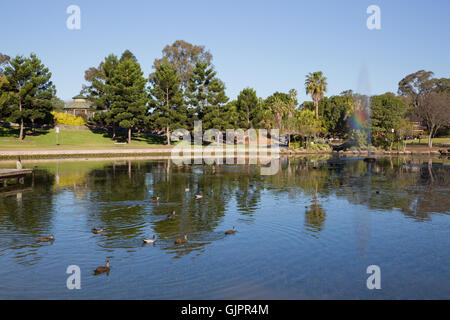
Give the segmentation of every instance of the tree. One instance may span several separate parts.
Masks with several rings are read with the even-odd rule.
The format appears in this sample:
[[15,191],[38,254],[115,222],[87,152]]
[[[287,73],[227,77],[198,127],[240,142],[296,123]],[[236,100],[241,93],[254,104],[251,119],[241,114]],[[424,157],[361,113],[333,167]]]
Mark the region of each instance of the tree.
[[262,115],[257,117],[261,119],[258,124],[264,128],[272,128],[279,129],[281,134],[288,134],[288,143],[290,143],[290,135],[294,133],[295,121],[292,121],[297,103],[297,92],[295,89],[291,89],[288,93],[284,93],[276,92],[261,103]]
[[425,95],[420,97],[418,103],[418,110],[417,108],[418,115],[421,119],[426,125],[428,129],[428,145],[431,150],[432,146],[432,139],[437,130],[442,126],[450,126],[450,95],[446,93],[430,92]]
[[116,127],[120,124],[116,123],[110,112],[114,98],[111,89],[112,84],[111,83],[115,71],[119,63],[119,59],[114,54],[110,54],[101,62],[97,68],[92,67],[85,71],[85,80],[90,84],[86,86],[83,86],[83,93],[87,94],[88,98],[94,105],[96,109],[105,111],[107,112],[102,112],[96,113],[93,120],[98,124],[104,126],[111,126],[113,130],[113,134],[112,138],[114,139],[116,135]]
[[[406,108],[404,103],[392,93],[386,93],[378,96],[372,96],[370,100],[371,106],[371,130],[373,139],[385,144],[389,145],[391,149],[396,137],[396,129],[398,129],[401,119],[403,119]],[[376,135],[378,131],[379,135]]]
[[320,100],[319,107],[319,113],[323,120],[324,126],[328,134],[332,136],[336,137],[344,138],[347,134],[349,130],[347,120],[351,114],[353,110],[354,106],[354,98],[352,92],[347,91],[346,94],[342,93],[338,96],[332,96],[328,98],[324,98]]
[[177,40],[171,45],[167,45],[163,50],[163,58],[154,60],[154,67],[155,69],[164,63],[170,63],[174,67],[181,82],[181,88],[185,89],[188,87],[191,74],[198,62],[210,64],[212,60],[212,56],[210,52],[206,50],[204,46],[194,45],[182,40]]
[[324,74],[320,71],[318,72],[310,73],[306,76],[305,85],[306,90],[306,94],[310,94],[314,102],[315,108],[315,116],[317,120],[319,116],[319,102],[322,98],[324,94],[327,90],[327,84],[326,79],[328,79],[322,75]]
[[409,137],[413,136],[414,132],[414,128],[413,123],[406,119],[401,119],[397,125],[395,129],[395,133],[398,140],[402,140],[403,144],[403,151],[407,150],[406,149],[406,139]]
[[303,137],[305,142],[305,146],[308,148],[310,144],[311,138],[316,136],[322,129],[321,124],[319,120],[315,118],[315,112],[307,109],[297,109],[294,116],[295,118],[295,122],[294,129],[296,133]]
[[158,65],[154,73],[150,75],[150,84],[151,82],[150,92],[151,96],[150,105],[152,109],[152,119],[156,128],[165,130],[167,139],[167,144],[170,145],[170,128],[180,128],[186,126],[187,114],[186,107],[184,103],[183,94],[181,88],[181,81],[174,66],[166,62]]
[[124,51],[121,56],[120,61],[123,61],[127,59],[131,59],[135,62],[137,63],[138,62],[136,57],[135,56],[131,51],[127,49],[127,50]]
[[6,90],[6,86],[8,83],[7,79],[4,74],[3,71],[4,66],[6,65],[10,58],[6,55],[0,53],[0,119],[6,118],[7,114],[7,109],[6,111],[7,102],[10,96],[9,92]]
[[51,74],[48,69],[37,57],[35,54],[31,54],[29,58],[18,56],[9,60],[3,72],[7,82],[5,89],[10,95],[8,102],[9,116],[11,120],[20,124],[19,140],[22,141],[25,135],[24,130],[25,124],[31,123],[34,128],[34,123],[52,123],[53,119],[51,114],[52,106],[52,99],[56,92],[55,88],[51,80]]
[[410,103],[416,108],[418,107],[420,97],[430,92],[435,82],[431,78],[434,74],[433,72],[424,70],[420,70],[416,72],[408,75],[399,82],[398,87],[398,94],[409,99]]
[[211,65],[205,62],[197,62],[195,69],[192,71],[188,87],[186,91],[187,101],[192,111],[192,120],[198,119],[203,121],[203,127],[207,129],[212,128],[222,129],[226,126],[224,120],[221,114],[221,109],[228,100],[228,98],[225,93],[225,86],[221,80],[216,77],[216,73]]
[[112,97],[111,109],[109,112],[110,118],[122,128],[127,129],[128,133],[128,143],[131,143],[132,133],[132,129],[143,127],[146,121],[148,109],[147,104],[147,95],[145,87],[147,81],[143,76],[139,63],[130,57],[120,60],[115,71],[112,76],[110,89]]
[[250,88],[246,88],[241,91],[237,99],[236,106],[236,110],[238,114],[239,122],[239,126],[246,129],[254,127],[258,122],[257,116],[260,107],[260,103],[255,90]]
[[53,96],[51,100],[52,106],[52,110],[58,112],[63,112],[64,110],[65,102],[61,99],[56,96]]

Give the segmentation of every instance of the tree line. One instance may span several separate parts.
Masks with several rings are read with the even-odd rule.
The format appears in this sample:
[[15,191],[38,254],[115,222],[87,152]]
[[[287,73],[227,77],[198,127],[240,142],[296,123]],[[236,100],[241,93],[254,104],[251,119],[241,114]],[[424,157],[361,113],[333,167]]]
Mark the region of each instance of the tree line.
[[[212,54],[203,47],[179,40],[163,49],[161,58],[154,60],[152,72],[146,75],[132,52],[126,49],[120,56],[110,54],[96,66],[85,71],[85,82],[81,91],[98,111],[90,122],[111,130],[113,140],[125,130],[129,144],[136,132],[146,130],[165,136],[167,144],[171,144],[171,132],[176,129],[183,128],[193,131],[194,121],[201,120],[204,129],[215,128],[223,131],[229,128],[280,129],[281,133],[301,145],[308,146],[313,139],[330,137],[353,140],[360,145],[374,144],[378,146],[391,147],[393,143],[414,135],[413,120],[426,125],[430,138],[428,145],[432,145],[432,137],[440,130],[448,130],[450,123],[450,78],[437,79],[432,72],[421,70],[400,80],[397,94],[387,93],[368,97],[349,90],[326,98],[327,80],[321,71],[309,73],[305,78],[304,85],[305,93],[311,95],[312,101],[298,102],[296,89],[292,89],[287,92],[276,92],[264,99],[258,96],[254,88],[245,88],[232,101],[225,93],[225,84],[218,76],[212,61]],[[50,73],[34,53],[28,57],[19,56],[12,58],[0,54],[0,119],[19,124],[19,141],[24,138],[26,127],[53,123],[51,111],[60,107]]]

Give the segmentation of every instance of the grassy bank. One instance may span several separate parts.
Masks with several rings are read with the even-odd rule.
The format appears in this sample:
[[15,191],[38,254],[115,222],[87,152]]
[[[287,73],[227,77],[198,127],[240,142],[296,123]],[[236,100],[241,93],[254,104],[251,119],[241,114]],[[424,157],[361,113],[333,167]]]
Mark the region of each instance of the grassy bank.
[[[423,138],[415,140],[407,140],[406,144],[410,147],[419,146],[424,146],[428,147],[428,138],[429,137],[425,136]],[[450,146],[450,137],[440,137],[438,138],[433,138],[432,141],[433,143],[433,147],[442,147],[445,145]]]
[[48,130],[36,129],[36,133],[27,135],[23,141],[18,141],[18,129],[14,128],[0,128],[0,150],[62,150],[85,149],[101,149],[146,148],[163,147],[164,138],[141,135],[134,137],[131,144],[119,143],[111,139],[107,132],[102,132],[96,133],[90,130],[60,130],[59,134],[56,134],[55,129]]

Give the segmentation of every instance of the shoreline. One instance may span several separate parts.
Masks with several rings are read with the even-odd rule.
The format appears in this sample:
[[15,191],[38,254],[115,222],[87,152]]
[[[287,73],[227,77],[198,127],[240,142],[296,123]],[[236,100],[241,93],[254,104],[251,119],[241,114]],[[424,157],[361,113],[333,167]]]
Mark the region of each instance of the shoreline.
[[[267,156],[270,152],[270,148],[261,154],[257,148],[246,148],[242,151],[233,147],[234,155],[226,153],[227,149],[202,147],[202,151],[194,149],[179,149],[176,154],[172,154],[173,148],[165,147],[160,148],[108,149],[76,149],[54,150],[20,150],[0,151],[0,161],[16,160],[19,156],[23,159],[33,159],[37,160],[42,159],[56,159],[60,160],[65,159],[111,159],[115,158],[126,159],[131,158],[136,159],[140,158],[153,159],[166,159],[172,157],[194,157],[201,153],[208,152],[205,158],[210,157],[216,157],[216,152],[224,156],[239,156],[253,154],[260,156]],[[368,156],[368,150],[354,150],[340,151],[322,150],[318,151],[297,149],[291,150],[280,148],[279,156],[312,155],[321,155],[356,156]],[[372,151],[370,155],[375,157],[379,156],[394,155],[412,155],[435,156],[440,156],[438,149],[434,150],[425,149],[413,150],[410,149],[405,151],[384,151],[382,150]]]

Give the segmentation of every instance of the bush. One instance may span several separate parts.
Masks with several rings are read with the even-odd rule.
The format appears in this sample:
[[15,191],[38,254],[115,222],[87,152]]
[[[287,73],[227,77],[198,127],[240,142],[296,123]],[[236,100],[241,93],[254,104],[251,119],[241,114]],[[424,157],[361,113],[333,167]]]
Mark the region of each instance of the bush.
[[327,151],[331,150],[331,148],[328,144],[322,143],[316,143],[309,146],[310,151],[311,150],[318,151]]
[[72,126],[83,126],[86,124],[85,120],[81,117],[77,117],[74,115],[66,113],[54,112],[52,112],[53,115],[57,124]]

